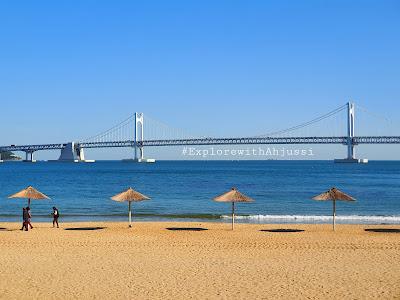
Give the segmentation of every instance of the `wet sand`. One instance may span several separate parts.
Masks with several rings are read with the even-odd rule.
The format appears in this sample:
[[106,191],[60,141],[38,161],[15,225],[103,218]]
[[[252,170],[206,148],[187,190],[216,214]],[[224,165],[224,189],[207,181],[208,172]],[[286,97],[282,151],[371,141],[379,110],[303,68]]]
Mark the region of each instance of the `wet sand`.
[[[184,223],[149,222],[135,223],[133,228],[129,229],[126,223],[92,223],[63,223],[61,229],[53,229],[50,224],[34,224],[35,228],[28,232],[20,232],[18,223],[0,223],[0,299],[162,299],[375,299],[400,299],[400,226],[378,225],[338,225],[334,234],[330,225],[280,225],[238,224],[234,232],[230,231],[230,224],[188,222]],[[293,232],[286,232],[279,229],[294,229]]]

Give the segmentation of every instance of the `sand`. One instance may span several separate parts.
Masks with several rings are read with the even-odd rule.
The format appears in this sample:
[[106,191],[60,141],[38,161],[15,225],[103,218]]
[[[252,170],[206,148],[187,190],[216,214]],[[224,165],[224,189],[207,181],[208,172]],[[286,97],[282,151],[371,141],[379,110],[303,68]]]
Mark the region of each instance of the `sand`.
[[[33,230],[26,232],[19,231],[19,223],[0,223],[0,299],[199,299],[396,299],[400,298],[400,226],[339,225],[334,234],[329,225],[261,225],[238,224],[234,232],[229,230],[230,224],[208,223],[174,223],[152,222],[134,223],[133,229],[128,229],[126,223],[76,223],[62,224],[62,228],[54,229],[48,224],[37,224]],[[280,228],[306,230],[301,232],[278,232],[260,231]],[[366,228],[395,229],[399,232],[366,232]],[[165,228],[180,228],[184,227],[209,229],[202,231],[168,230]]]

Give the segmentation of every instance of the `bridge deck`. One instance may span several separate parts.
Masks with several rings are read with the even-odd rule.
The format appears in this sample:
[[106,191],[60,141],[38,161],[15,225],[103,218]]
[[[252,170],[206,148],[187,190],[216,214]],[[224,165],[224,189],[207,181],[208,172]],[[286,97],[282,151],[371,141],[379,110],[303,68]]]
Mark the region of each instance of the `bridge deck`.
[[[184,139],[146,140],[137,143],[137,146],[142,147],[178,146],[195,145],[228,145],[261,144],[338,144],[347,145],[348,137],[260,137],[245,137],[243,138],[210,138]],[[65,148],[67,143],[60,143],[56,144],[22,145],[0,146],[0,152],[11,151],[16,151],[33,152],[41,150],[59,150]],[[353,145],[366,144],[400,144],[400,136],[362,136],[360,137],[355,137],[351,140]],[[92,142],[82,142],[76,144],[81,148],[104,148],[127,147],[135,147],[135,141],[131,140],[126,140],[124,141]]]

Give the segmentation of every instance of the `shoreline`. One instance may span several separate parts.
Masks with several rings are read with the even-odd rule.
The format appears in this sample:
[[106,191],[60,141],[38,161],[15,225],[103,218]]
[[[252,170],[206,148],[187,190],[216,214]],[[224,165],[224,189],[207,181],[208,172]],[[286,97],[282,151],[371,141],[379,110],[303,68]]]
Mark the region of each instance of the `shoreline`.
[[[139,221],[133,220],[132,223],[133,229],[137,225],[139,228],[148,226],[156,225],[162,229],[164,225],[168,227],[170,225],[196,226],[201,225],[205,227],[210,226],[207,230],[216,229],[222,229],[226,227],[227,231],[232,231],[230,228],[231,220],[224,221],[208,221],[204,220],[196,221],[192,221],[188,220],[184,221],[178,221],[174,220],[170,221],[158,220]],[[332,227],[332,223],[245,223],[235,222],[239,229],[241,227],[247,229],[253,227],[257,229],[276,227],[287,228],[292,227],[297,229],[301,227],[304,231],[318,228],[323,232],[329,231]],[[122,221],[118,220],[112,221],[109,220],[105,221],[72,221],[65,222],[59,221],[60,229],[67,229],[71,226],[86,225],[98,225],[105,226],[110,225],[110,229],[114,229],[116,228],[129,230],[127,221]],[[346,229],[344,230],[353,229],[361,230],[376,227],[400,229],[400,224],[344,224],[336,223],[338,227],[335,231],[339,231],[341,226]],[[9,222],[4,222],[0,221],[0,231],[9,228],[14,229],[19,226],[22,222],[15,221]],[[35,222],[33,219],[32,224],[36,224],[35,228],[45,229],[52,228],[52,222]],[[236,226],[235,228],[234,233],[236,230]],[[107,227],[102,228],[106,229]]]
[[400,296],[400,225],[338,225],[335,233],[330,224],[238,224],[233,232],[228,223],[206,222],[135,222],[129,230],[127,222],[82,222],[60,223],[61,229],[53,229],[50,223],[33,223],[34,229],[27,232],[19,231],[20,223],[0,223],[0,299],[68,299],[72,298],[123,299],[195,299],[199,298],[218,299],[308,299],[368,299],[372,298],[393,299]]
[[[233,231],[230,229],[231,222],[230,220],[224,221],[208,220],[192,221],[188,220],[184,221],[170,221],[158,220],[138,221],[134,220],[132,223],[132,229],[136,224],[139,228],[157,224],[160,225],[160,230],[164,230],[163,225],[167,226],[169,225],[190,226],[202,225],[204,227],[210,226],[210,229],[206,228],[207,230],[218,229],[223,229],[225,228],[229,231]],[[249,223],[245,223],[235,222],[235,226],[244,228],[248,229],[253,227],[256,229],[261,230],[264,228],[273,228],[271,227],[303,229],[305,232],[309,231],[314,232],[319,228],[323,232],[328,232],[332,227],[332,223]],[[64,229],[67,230],[70,226],[88,225],[92,226],[94,223],[105,227],[101,229],[106,229],[108,224],[111,230],[116,228],[129,230],[127,221],[122,221],[118,220],[112,221],[109,220],[105,221],[79,221],[65,222],[59,221],[60,229]],[[356,230],[370,229],[375,227],[386,228],[400,229],[400,224],[346,224],[336,223],[337,227],[335,232],[340,231],[341,226],[345,230],[352,229]],[[0,232],[8,229],[15,230],[22,222],[15,221],[11,222],[4,222],[0,221]],[[49,218],[50,222],[35,222],[33,219],[32,224],[38,229],[47,229],[52,228],[52,223]],[[233,232],[237,231],[236,228]]]
[[[332,216],[326,215],[235,215],[235,222],[239,224],[257,224],[261,225],[276,224],[288,224],[311,225],[316,224],[327,225],[332,223]],[[189,215],[161,215],[135,214],[133,220],[139,222],[194,222],[227,223],[231,222],[231,215],[215,215],[209,214]],[[376,215],[338,215],[336,219],[337,224],[348,225],[400,225],[400,215],[388,215],[384,216]],[[127,218],[126,214],[114,215],[71,215],[63,214],[59,222],[73,223],[76,222],[111,222],[116,223],[121,222],[125,222]],[[0,223],[19,223],[22,216],[18,215],[0,216]],[[33,222],[45,223],[52,221],[52,216],[44,215],[33,215]]]

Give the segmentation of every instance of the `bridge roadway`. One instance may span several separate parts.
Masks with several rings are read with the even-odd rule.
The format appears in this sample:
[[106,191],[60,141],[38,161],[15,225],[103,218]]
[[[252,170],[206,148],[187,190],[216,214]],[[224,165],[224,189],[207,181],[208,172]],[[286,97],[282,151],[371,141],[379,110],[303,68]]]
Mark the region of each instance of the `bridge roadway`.
[[[241,138],[207,138],[185,139],[146,140],[137,142],[137,147],[181,146],[192,145],[228,145],[261,144],[337,144],[348,145],[348,137],[243,137]],[[59,150],[64,148],[68,143],[60,143],[56,144],[22,145],[0,146],[0,152],[11,151],[35,152],[41,150]],[[352,145],[367,144],[400,144],[400,136],[361,136],[359,137],[352,137]],[[92,148],[105,148],[128,147],[135,147],[135,141],[131,140],[126,140],[124,141],[92,142],[77,142],[77,146],[83,149]]]

